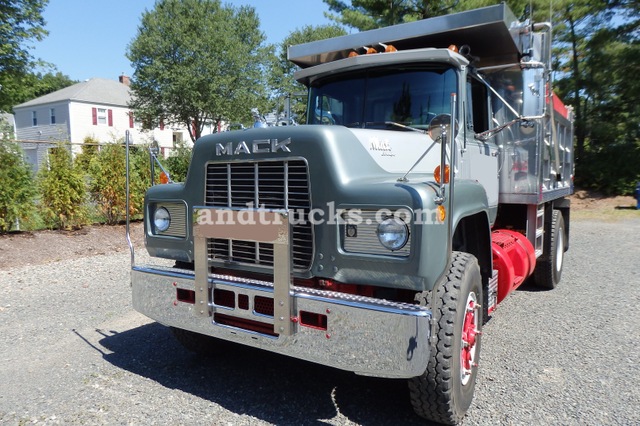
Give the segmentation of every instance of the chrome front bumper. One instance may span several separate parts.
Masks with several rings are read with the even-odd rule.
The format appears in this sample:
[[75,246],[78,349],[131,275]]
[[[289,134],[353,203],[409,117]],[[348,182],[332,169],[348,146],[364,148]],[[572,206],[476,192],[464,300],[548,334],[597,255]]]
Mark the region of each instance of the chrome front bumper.
[[[134,309],[165,325],[187,330],[366,375],[379,377],[408,378],[421,375],[426,369],[430,352],[431,311],[417,305],[294,286],[292,280],[289,215],[287,211],[265,210],[240,210],[200,207],[194,210],[193,232],[195,257],[195,271],[155,267],[133,266],[131,272]],[[207,242],[209,238],[241,239],[274,244],[273,282],[262,281],[211,274]],[[222,214],[228,221],[214,224],[210,219]],[[236,225],[244,219],[245,225]]]
[[[255,296],[273,298],[273,287],[271,283],[210,274],[208,280],[211,316],[197,315],[195,302],[179,301],[179,294],[195,290],[195,274],[190,271],[167,268],[136,266],[131,271],[134,309],[164,325],[180,328],[317,363],[369,376],[395,378],[408,378],[420,375],[425,371],[429,357],[430,319],[430,310],[414,305],[390,302],[377,299],[298,287],[292,287],[292,304],[295,313],[292,334],[274,336],[218,323],[214,319],[216,313],[241,317],[251,316],[253,320],[273,323],[273,319],[255,312],[252,302],[248,310],[215,305],[213,296],[215,288],[248,296],[248,300],[253,300]],[[314,327],[304,323],[301,317],[305,313],[326,316],[326,326]]]

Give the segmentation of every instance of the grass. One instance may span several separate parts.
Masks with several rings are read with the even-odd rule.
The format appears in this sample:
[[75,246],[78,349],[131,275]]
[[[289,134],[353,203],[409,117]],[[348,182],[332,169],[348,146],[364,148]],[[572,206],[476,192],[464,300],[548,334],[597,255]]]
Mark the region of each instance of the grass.
[[615,222],[632,219],[640,219],[640,210],[625,206],[621,208],[611,207],[603,207],[579,209],[572,209],[571,214],[571,220],[601,220],[607,222]]

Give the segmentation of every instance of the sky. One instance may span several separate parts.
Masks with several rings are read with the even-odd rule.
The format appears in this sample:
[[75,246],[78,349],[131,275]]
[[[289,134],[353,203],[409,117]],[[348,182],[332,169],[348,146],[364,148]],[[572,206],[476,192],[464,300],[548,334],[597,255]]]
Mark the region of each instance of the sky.
[[[117,80],[121,74],[132,76],[133,70],[125,54],[128,45],[135,36],[142,12],[153,9],[156,0],[51,0],[43,13],[49,35],[42,41],[34,43],[33,56],[52,64],[63,74],[74,80],[82,81],[97,77]],[[255,8],[260,18],[261,30],[265,33],[268,43],[276,44],[281,42],[293,31],[308,25],[322,25],[331,23],[323,14],[329,9],[322,0],[222,0],[222,4],[230,4],[234,6],[249,5]]]

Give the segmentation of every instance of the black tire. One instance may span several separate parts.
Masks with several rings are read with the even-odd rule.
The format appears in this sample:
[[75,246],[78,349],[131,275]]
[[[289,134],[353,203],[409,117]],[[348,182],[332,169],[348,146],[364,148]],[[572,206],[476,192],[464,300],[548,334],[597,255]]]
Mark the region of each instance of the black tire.
[[552,217],[545,236],[544,247],[544,252],[540,259],[538,259],[534,273],[535,284],[541,288],[550,289],[555,289],[561,280],[564,261],[565,245],[565,227],[562,213],[558,210],[552,210]]
[[[461,421],[471,404],[474,392],[481,346],[481,333],[483,318],[481,303],[483,299],[482,281],[477,259],[471,254],[459,252],[452,252],[452,259],[444,282],[432,292],[419,293],[416,297],[423,304],[431,307],[436,323],[435,330],[436,342],[431,349],[430,360],[425,373],[420,376],[409,379],[409,386],[411,402],[416,413],[425,419],[444,424],[456,424]],[[472,326],[474,332],[463,335],[463,327]],[[463,345],[463,336],[467,342],[474,342],[469,346]],[[469,369],[462,369],[466,365]]]
[[182,346],[189,351],[199,355],[208,356],[214,355],[219,352],[220,341],[218,339],[205,335],[187,330],[171,327],[170,329],[173,335]]

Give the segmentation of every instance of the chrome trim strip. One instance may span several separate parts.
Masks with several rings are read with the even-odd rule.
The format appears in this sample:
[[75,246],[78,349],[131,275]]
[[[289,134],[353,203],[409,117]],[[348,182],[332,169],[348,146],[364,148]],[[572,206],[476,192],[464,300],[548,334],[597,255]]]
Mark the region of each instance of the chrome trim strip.
[[[165,325],[184,329],[293,357],[368,376],[395,378],[405,378],[416,377],[423,373],[429,360],[430,348],[429,344],[431,312],[426,308],[415,305],[298,287],[291,289],[295,316],[301,311],[327,316],[327,330],[294,324],[296,331],[294,335],[267,336],[256,332],[214,323],[210,317],[201,317],[194,315],[195,305],[176,301],[176,289],[195,290],[194,273],[186,270],[140,266],[131,270],[133,305],[136,310]],[[208,282],[215,282],[226,289],[234,289],[236,293],[272,291],[273,283],[219,275],[209,275]]]

